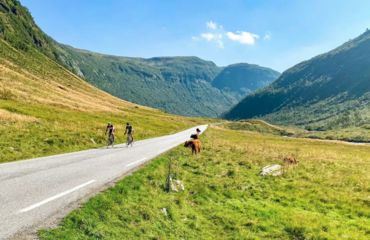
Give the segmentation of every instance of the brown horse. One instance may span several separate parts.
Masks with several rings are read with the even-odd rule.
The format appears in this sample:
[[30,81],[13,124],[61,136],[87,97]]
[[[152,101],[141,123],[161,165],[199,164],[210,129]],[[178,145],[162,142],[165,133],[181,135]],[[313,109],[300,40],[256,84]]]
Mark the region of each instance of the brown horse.
[[299,161],[292,155],[288,155],[290,156],[285,157],[283,160],[284,163],[288,165],[294,165],[298,164]]
[[201,147],[201,143],[199,139],[191,139],[193,140],[186,141],[184,145],[184,147],[191,147],[192,151],[192,154],[196,154],[200,153]]

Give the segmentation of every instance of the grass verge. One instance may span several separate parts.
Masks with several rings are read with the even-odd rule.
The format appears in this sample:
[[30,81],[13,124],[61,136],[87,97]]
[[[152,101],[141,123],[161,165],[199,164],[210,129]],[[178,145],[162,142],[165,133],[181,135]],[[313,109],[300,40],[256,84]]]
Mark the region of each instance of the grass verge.
[[[369,176],[370,153],[368,147],[283,138],[271,135],[212,127],[202,136],[204,149],[200,157],[192,157],[187,149],[180,147],[152,161],[148,166],[125,178],[115,186],[95,196],[80,208],[70,213],[57,228],[40,231],[39,235],[42,240],[51,239],[359,239],[368,239],[370,235]],[[281,163],[283,157],[290,154],[295,154],[300,162],[298,166],[289,169],[282,177],[259,177],[261,167],[273,163]],[[185,191],[178,193],[166,193],[164,189],[169,159],[173,161],[174,177],[183,181],[185,185]],[[167,214],[162,211],[165,207]]]
[[92,111],[81,111],[55,106],[40,104],[23,103],[10,100],[0,100],[0,162],[6,162],[80,150],[84,149],[95,148],[106,144],[105,127],[108,122],[112,122],[116,128],[117,143],[126,141],[123,134],[126,122],[132,123],[135,129],[135,140],[143,139],[172,133],[192,127],[206,121],[205,119],[195,118],[189,118],[166,114],[162,112],[155,110],[137,107],[127,107],[119,111],[112,112]]

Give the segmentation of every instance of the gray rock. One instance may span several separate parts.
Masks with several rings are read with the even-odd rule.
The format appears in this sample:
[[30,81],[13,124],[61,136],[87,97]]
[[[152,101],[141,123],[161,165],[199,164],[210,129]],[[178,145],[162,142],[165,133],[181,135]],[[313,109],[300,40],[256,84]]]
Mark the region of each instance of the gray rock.
[[185,190],[184,183],[183,185],[182,181],[178,180],[173,180],[171,177],[170,180],[170,190],[176,192],[184,191]]
[[161,211],[165,216],[168,216],[168,213],[166,208],[162,208]]
[[261,176],[265,176],[269,175],[274,176],[278,176],[283,174],[283,169],[281,165],[277,164],[272,164],[274,165],[268,165],[262,168],[261,172],[260,173]]

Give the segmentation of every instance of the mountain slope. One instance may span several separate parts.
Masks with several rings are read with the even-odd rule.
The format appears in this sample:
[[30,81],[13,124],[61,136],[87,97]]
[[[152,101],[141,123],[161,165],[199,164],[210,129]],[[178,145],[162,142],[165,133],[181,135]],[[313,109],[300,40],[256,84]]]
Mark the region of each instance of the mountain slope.
[[54,58],[56,54],[54,45],[52,43],[52,39],[42,32],[42,30],[37,26],[28,10],[22,6],[19,1],[13,0],[0,0],[0,35],[2,39],[15,48],[23,51],[27,51],[34,47],[49,57]]
[[119,57],[104,55],[77,49],[61,45],[59,57],[64,63],[89,82],[94,85],[120,98],[140,104],[155,107],[169,112],[183,115],[208,116],[217,116],[226,111],[240,100],[231,95],[224,94],[219,90],[212,87],[210,82],[215,76],[219,70],[215,64],[193,57],[156,58],[146,59]]
[[360,36],[325,54],[320,55],[310,60],[301,63],[284,72],[279,79],[274,82],[268,87],[252,95],[248,96],[224,116],[230,119],[237,119],[258,117],[262,116],[266,119],[278,123],[303,125],[321,129],[336,127],[345,127],[353,125],[357,126],[369,123],[370,109],[370,30]]
[[[57,45],[59,61],[92,84],[120,98],[144,105],[159,108],[169,112],[183,115],[216,117],[225,112],[242,99],[250,92],[232,88],[224,89],[223,87],[213,86],[213,81],[223,69],[218,67],[212,62],[203,60],[196,57],[157,57],[148,59],[121,57],[105,55],[77,49],[64,45]],[[263,86],[270,81],[270,77],[268,73],[273,70],[260,68],[260,72],[256,73],[248,74],[249,71],[253,72],[252,64],[251,67],[244,71],[245,78],[239,74],[238,78],[251,82],[257,82],[256,87]],[[223,77],[224,84],[231,86],[235,85],[235,81],[240,81],[232,75],[227,79]],[[231,72],[235,69],[231,67]],[[256,77],[256,79],[250,77]]]
[[212,85],[217,88],[226,91],[231,91],[240,93],[241,96],[246,95],[266,86],[278,78],[280,74],[278,72],[268,68],[262,67],[255,65],[244,63],[240,63],[236,64],[233,64],[226,67],[221,71],[213,81]]
[[[104,55],[77,49],[58,43],[42,32],[35,23],[26,8],[22,7],[18,1],[10,0],[1,0],[0,9],[1,14],[0,21],[0,34],[4,40],[17,50],[28,51],[32,48],[36,48],[40,52],[64,66],[86,80],[93,85],[119,98],[144,105],[158,108],[176,114],[196,116],[209,116],[216,117],[228,110],[245,96],[245,93],[241,94],[237,91],[226,91],[212,86],[212,81],[222,69],[211,62],[194,57],[155,58],[147,59],[119,57]],[[230,84],[233,85],[233,79],[229,79]]]
[[117,130],[117,142],[124,142],[123,132],[124,124],[127,120],[134,125],[136,132],[136,140],[170,133],[193,126],[207,120],[182,117],[166,114],[158,110],[131,103],[112,96],[94,87],[55,61],[55,51],[54,42],[41,31],[33,21],[27,10],[14,0],[0,0],[0,137],[0,162],[10,161],[95,147],[106,144],[105,127],[108,121],[114,123]]

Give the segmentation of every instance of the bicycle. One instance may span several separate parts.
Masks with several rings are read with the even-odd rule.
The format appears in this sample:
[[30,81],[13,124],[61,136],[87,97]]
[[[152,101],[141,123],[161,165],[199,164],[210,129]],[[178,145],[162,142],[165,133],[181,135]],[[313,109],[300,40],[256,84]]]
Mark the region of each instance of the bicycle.
[[133,136],[130,134],[128,134],[127,137],[127,143],[126,141],[127,148],[130,144],[132,148],[133,144]]
[[115,135],[111,134],[108,136],[107,143],[107,148],[110,146],[112,146],[113,149],[114,145],[114,136]]

